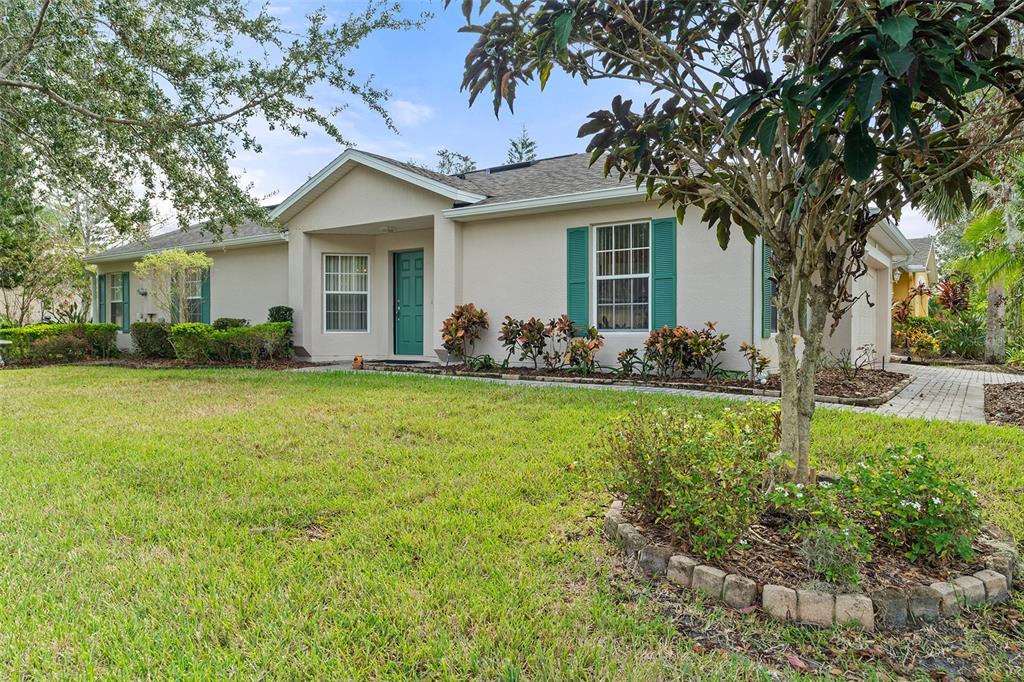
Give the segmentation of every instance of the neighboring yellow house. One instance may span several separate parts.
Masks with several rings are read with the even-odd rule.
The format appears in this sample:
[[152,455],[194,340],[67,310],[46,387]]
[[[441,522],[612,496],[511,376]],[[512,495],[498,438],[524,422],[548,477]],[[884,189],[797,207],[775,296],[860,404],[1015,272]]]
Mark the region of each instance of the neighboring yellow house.
[[[895,281],[893,287],[893,304],[906,299],[910,295],[910,291],[922,284],[930,288],[938,282],[937,261],[934,246],[934,237],[922,237],[908,240],[915,252],[906,261],[893,270]],[[928,304],[930,295],[915,297],[911,303],[911,316],[928,316]]]

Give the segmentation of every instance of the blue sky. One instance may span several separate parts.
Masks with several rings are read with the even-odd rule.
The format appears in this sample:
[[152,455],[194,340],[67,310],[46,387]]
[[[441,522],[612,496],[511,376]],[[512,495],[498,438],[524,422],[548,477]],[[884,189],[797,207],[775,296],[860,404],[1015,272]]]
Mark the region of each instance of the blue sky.
[[[354,102],[335,119],[342,132],[358,148],[405,161],[412,160],[433,165],[437,149],[444,148],[468,154],[482,167],[504,164],[509,139],[518,135],[524,125],[538,145],[538,154],[543,157],[584,151],[585,141],[575,135],[589,112],[606,107],[617,93],[642,102],[647,91],[624,82],[595,81],[587,85],[555,72],[542,93],[537,85],[519,90],[514,115],[503,109],[499,119],[494,117],[489,93],[483,93],[472,109],[460,88],[465,54],[474,42],[474,35],[457,33],[464,21],[457,0],[445,11],[441,0],[402,3],[409,16],[428,10],[435,14],[421,31],[375,34],[365,41],[349,62],[363,77],[373,74],[376,85],[392,92],[387,106],[400,132],[389,131],[377,115]],[[304,140],[276,131],[254,130],[263,144],[263,154],[240,153],[233,166],[252,187],[255,193],[273,203],[281,200],[344,149],[323,133],[312,129]],[[277,0],[270,8],[286,25],[302,23],[305,14],[319,7],[319,2]],[[902,226],[907,236],[919,236],[932,230],[925,220],[907,216]],[[326,86],[314,92],[318,104],[325,109],[346,101]],[[365,8],[363,0],[345,0],[328,3],[329,12],[340,14]]]

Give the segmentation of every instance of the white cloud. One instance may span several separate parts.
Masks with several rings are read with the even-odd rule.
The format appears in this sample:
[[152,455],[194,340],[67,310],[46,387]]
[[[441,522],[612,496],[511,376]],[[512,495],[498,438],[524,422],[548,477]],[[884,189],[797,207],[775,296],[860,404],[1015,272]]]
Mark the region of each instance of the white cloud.
[[390,103],[389,111],[397,124],[413,127],[418,125],[430,119],[433,114],[433,110],[429,105],[416,103],[405,100],[395,100]]
[[936,233],[937,229],[934,223],[927,218],[920,210],[906,206],[903,211],[898,226],[905,236],[909,238],[921,237],[931,235]]

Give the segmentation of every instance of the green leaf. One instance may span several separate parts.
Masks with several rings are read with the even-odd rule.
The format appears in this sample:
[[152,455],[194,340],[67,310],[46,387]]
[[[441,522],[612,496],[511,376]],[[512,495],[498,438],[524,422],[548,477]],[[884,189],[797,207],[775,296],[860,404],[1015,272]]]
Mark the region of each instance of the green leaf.
[[914,53],[901,48],[900,50],[894,50],[882,51],[881,56],[882,60],[890,74],[895,77],[900,77],[908,70],[915,57]]
[[909,91],[903,84],[898,84],[889,88],[887,93],[890,104],[890,116],[893,126],[895,138],[900,138],[909,125],[911,118],[911,109],[912,99]]
[[727,249],[730,238],[730,225],[723,222],[720,222],[717,227],[717,238],[720,248],[723,250]]
[[827,161],[832,151],[828,134],[819,134],[807,146],[805,150],[805,162],[813,169],[819,167]]
[[573,16],[573,12],[565,12],[556,18],[554,22],[554,36],[555,46],[558,52],[564,52],[567,47],[572,27]]
[[747,112],[752,104],[760,97],[760,93],[747,93],[747,94],[734,98],[727,103],[724,108],[724,113],[732,112],[724,133],[730,133],[735,127],[740,118]]
[[761,123],[769,114],[770,110],[766,108],[762,108],[750,116],[743,125],[739,139],[739,146],[745,146],[756,135]]
[[899,15],[887,19],[879,25],[879,33],[892,39],[901,49],[906,47],[912,39],[915,30],[917,26],[917,20],[907,15]]
[[858,116],[863,120],[867,120],[871,115],[875,107],[881,99],[882,88],[887,77],[882,70],[874,74],[864,74],[858,79],[856,87],[855,100]]
[[844,166],[850,177],[859,182],[867,180],[874,170],[878,159],[878,153],[877,148],[866,127],[863,123],[856,123],[847,132],[844,143]]
[[773,146],[777,128],[777,124],[780,114],[774,113],[767,117],[761,126],[758,136],[758,140],[761,152],[765,156],[769,155]]

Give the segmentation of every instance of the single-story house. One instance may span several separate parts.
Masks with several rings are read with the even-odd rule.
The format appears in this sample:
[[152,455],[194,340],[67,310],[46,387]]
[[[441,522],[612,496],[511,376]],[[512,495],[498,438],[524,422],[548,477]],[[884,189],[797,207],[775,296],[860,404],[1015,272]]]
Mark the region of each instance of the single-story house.
[[[934,244],[934,237],[928,237],[908,239],[913,251],[905,262],[900,263],[894,275],[896,280],[893,286],[893,303],[897,303],[907,299],[913,289],[923,285],[930,290],[938,281],[937,259]],[[915,316],[928,316],[928,306],[931,294],[915,295],[910,301],[910,315]]]
[[[497,332],[503,317],[551,319],[566,312],[578,325],[597,325],[607,342],[598,359],[610,366],[624,348],[641,348],[651,328],[680,324],[696,327],[713,320],[730,338],[723,360],[727,368],[745,367],[739,343],[752,340],[774,356],[776,320],[763,246],[735,238],[724,252],[693,208],[678,225],[673,208],[650,202],[631,183],[604,176],[585,154],[568,155],[449,176],[362,151],[348,149],[271,210],[282,231],[244,224],[216,241],[199,228],[163,234],[107,250],[88,259],[98,266],[97,318],[122,323],[121,345],[129,346],[129,321],[154,318],[155,310],[133,272],[133,263],[147,252],[171,248],[205,251],[214,261],[211,271],[188,285],[196,300],[189,317],[199,321],[235,316],[263,322],[271,305],[293,307],[295,355],[314,361],[347,361],[359,353],[367,359],[436,360],[442,322],[458,303],[472,302],[489,312],[490,328],[474,352],[504,358]],[[868,274],[856,281],[857,292],[868,290],[873,306],[862,298],[829,342],[834,350],[871,344],[888,358],[893,266],[912,252],[906,238],[889,223],[873,230],[867,252]]]

